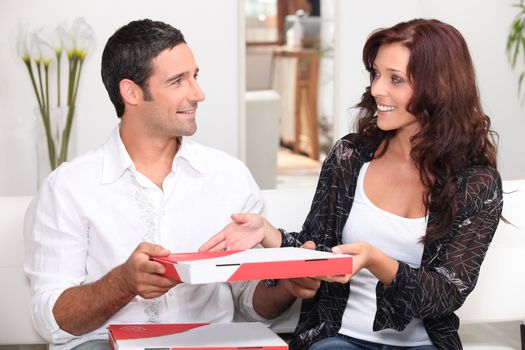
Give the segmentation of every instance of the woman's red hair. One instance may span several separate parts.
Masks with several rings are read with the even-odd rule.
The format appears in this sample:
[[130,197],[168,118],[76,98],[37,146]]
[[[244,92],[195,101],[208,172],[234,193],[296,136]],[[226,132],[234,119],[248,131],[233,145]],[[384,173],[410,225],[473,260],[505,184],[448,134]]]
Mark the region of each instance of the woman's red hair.
[[[380,46],[385,44],[398,43],[409,49],[410,55],[407,72],[413,91],[413,95],[407,107],[408,111],[415,115],[421,126],[420,130],[411,140],[413,145],[411,156],[419,169],[421,180],[428,190],[423,199],[427,209],[436,214],[436,218],[429,223],[424,242],[432,241],[445,235],[452,225],[456,212],[457,175],[464,169],[476,165],[487,165],[496,167],[496,151],[493,140],[494,133],[490,129],[490,118],[484,114],[481,105],[472,60],[466,42],[457,29],[437,20],[416,19],[373,32],[369,37],[363,49],[363,61],[373,81],[373,64]],[[377,107],[369,86],[358,105],[361,109],[357,122],[358,132],[362,135],[363,141],[371,146],[376,145],[385,140],[386,147],[395,131],[387,132],[378,129],[375,116]],[[378,156],[384,155],[385,147]]]

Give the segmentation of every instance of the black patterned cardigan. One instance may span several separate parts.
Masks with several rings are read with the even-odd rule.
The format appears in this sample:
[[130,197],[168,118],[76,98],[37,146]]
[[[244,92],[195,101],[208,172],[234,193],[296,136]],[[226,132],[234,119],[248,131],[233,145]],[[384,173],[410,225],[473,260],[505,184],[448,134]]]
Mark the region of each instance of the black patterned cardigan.
[[[421,318],[430,338],[437,349],[463,349],[458,335],[459,319],[453,312],[459,308],[476,284],[480,267],[498,224],[503,206],[501,179],[495,167],[476,166],[465,169],[457,176],[458,186],[457,198],[458,210],[450,232],[442,238],[425,245],[420,268],[413,268],[399,261],[399,269],[392,285],[388,287],[379,282],[376,287],[377,309],[373,327],[374,331],[385,329],[403,330],[413,318]],[[352,206],[359,172],[364,163],[371,160],[375,150],[365,149],[360,145],[355,134],[349,134],[337,142],[324,162],[310,211],[300,233],[290,233],[282,230],[282,246],[299,246],[309,240],[315,241],[318,250],[329,251],[331,247],[342,244],[342,232]],[[350,291],[349,284],[323,283],[313,299],[303,301],[300,317],[290,349],[308,349],[312,343],[338,333]],[[429,223],[435,219],[435,213],[429,212]]]

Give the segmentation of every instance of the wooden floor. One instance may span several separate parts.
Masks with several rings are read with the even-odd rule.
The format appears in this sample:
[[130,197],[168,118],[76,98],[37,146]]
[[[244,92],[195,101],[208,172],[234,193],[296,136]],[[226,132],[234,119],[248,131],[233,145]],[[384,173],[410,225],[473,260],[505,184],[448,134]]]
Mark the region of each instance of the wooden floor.
[[322,162],[314,160],[306,156],[294,153],[285,148],[280,148],[277,157],[277,175],[276,188],[281,189],[294,188],[315,187],[317,183]]

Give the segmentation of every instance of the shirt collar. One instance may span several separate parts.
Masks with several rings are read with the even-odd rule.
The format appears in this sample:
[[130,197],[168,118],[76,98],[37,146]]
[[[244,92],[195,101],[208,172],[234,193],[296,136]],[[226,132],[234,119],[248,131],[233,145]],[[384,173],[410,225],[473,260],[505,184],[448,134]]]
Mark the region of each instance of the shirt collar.
[[120,130],[120,124],[114,128],[109,138],[103,146],[103,154],[104,154],[102,182],[104,184],[111,183],[118,180],[127,169],[133,169],[134,165],[120,137],[119,128]]
[[[102,180],[103,184],[111,183],[119,179],[127,169],[134,170],[135,166],[123,143],[119,133],[120,125],[118,125],[113,130],[109,138],[103,146],[104,160]],[[207,173],[207,167],[201,155],[202,151],[198,145],[192,141],[181,138],[181,144],[174,159],[172,166],[172,171],[175,171],[176,163],[179,158],[185,160],[194,170],[203,175]]]
[[208,172],[208,168],[205,161],[202,156],[203,149],[200,145],[190,140],[181,137],[181,144],[175,157],[173,162],[172,169],[174,172],[176,163],[179,158],[184,160],[197,172],[204,175]]

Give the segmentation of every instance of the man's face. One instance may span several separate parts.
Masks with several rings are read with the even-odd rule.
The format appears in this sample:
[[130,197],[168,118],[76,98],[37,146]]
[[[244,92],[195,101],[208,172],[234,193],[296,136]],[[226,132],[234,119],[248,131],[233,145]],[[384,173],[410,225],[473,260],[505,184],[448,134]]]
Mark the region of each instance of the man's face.
[[152,61],[153,69],[148,84],[150,98],[141,102],[140,107],[140,114],[145,126],[152,135],[173,138],[171,137],[188,136],[194,134],[197,128],[195,119],[198,102],[203,101],[205,97],[197,81],[198,68],[192,53],[188,46],[184,42],[171,49],[164,50]]

